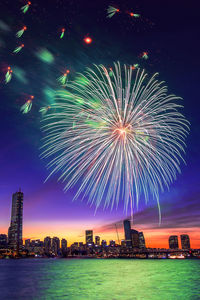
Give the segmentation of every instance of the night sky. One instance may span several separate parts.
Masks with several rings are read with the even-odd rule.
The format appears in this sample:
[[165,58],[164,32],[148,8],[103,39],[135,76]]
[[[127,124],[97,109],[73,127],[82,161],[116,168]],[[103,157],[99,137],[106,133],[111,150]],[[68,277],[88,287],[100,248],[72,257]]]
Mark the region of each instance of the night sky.
[[[139,63],[150,75],[159,71],[159,79],[166,81],[170,92],[182,97],[184,108],[182,112],[191,123],[189,136],[186,141],[187,145],[185,159],[187,165],[181,164],[182,173],[177,175],[177,180],[170,186],[170,190],[160,194],[162,222],[159,227],[157,203],[150,201],[146,207],[142,198],[134,217],[134,229],[143,230],[148,247],[168,247],[168,238],[170,234],[189,233],[193,248],[200,248],[200,207],[199,202],[200,190],[199,155],[200,147],[199,122],[199,54],[200,42],[199,9],[197,1],[141,1],[95,1],[65,0],[45,1],[33,0],[27,13],[23,14],[19,9],[26,3],[22,1],[8,1],[2,0],[0,4],[0,116],[1,139],[0,152],[0,233],[6,233],[9,225],[12,193],[21,188],[24,193],[24,238],[43,238],[48,235],[66,238],[70,243],[74,241],[84,241],[84,229],[93,229],[95,234],[100,235],[102,239],[116,239],[115,223],[117,223],[121,239],[123,238],[122,221],[126,216],[123,210],[123,203],[115,210],[104,210],[100,207],[95,215],[95,207],[89,207],[85,201],[72,201],[77,187],[63,193],[63,183],[57,182],[58,176],[52,176],[45,184],[44,182],[49,173],[46,167],[46,162],[40,158],[43,133],[41,131],[41,115],[38,110],[43,106],[53,104],[55,91],[59,88],[56,80],[66,69],[70,70],[70,80],[75,77],[76,72],[83,72],[86,67],[92,67],[92,64],[103,64],[109,67],[116,61],[127,64]],[[20,108],[30,95],[34,95],[32,110],[27,114],[21,114]],[[110,19],[106,17],[106,10],[109,4],[119,8],[121,12]],[[4,81],[8,65],[13,69],[13,78],[6,86]],[[44,50],[52,54],[52,61],[42,61],[40,55]],[[21,38],[17,39],[14,34],[26,24],[27,30]],[[21,42],[25,45],[20,53],[13,55],[13,51]],[[148,51],[149,58],[146,62],[138,56],[144,51]],[[127,13],[132,11],[141,14],[141,18],[133,18]],[[88,46],[83,40],[88,35],[94,40]],[[64,39],[59,38],[62,27],[66,28]]]

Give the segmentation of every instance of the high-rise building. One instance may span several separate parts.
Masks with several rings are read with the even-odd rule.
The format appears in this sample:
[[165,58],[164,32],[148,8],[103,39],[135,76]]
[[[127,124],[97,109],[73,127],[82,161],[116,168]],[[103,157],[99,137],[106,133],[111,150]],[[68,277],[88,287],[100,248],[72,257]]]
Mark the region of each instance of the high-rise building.
[[49,255],[51,251],[51,237],[47,236],[46,238],[45,236],[44,243],[44,250],[45,254]]
[[139,248],[142,249],[146,248],[144,235],[143,232],[139,232]]
[[135,248],[139,248],[139,234],[137,230],[131,229],[131,237],[132,247]]
[[106,240],[102,240],[101,245],[102,247],[106,247],[107,245],[107,244]]
[[128,220],[124,220],[123,222],[124,226],[125,239],[127,248],[128,247],[131,247],[132,246],[131,231],[131,224],[130,220],[126,219]]
[[95,245],[100,246],[100,237],[99,236],[95,236]]
[[115,241],[114,240],[110,240],[109,246],[111,247],[115,247]]
[[121,245],[122,247],[126,247],[126,241],[125,240],[121,240]]
[[9,247],[12,249],[17,251],[18,252],[22,247],[23,242],[22,241],[22,233],[23,213],[23,194],[20,189],[19,192],[14,193],[12,196],[12,204],[11,219],[10,226],[8,232],[8,239]]
[[62,239],[61,242],[61,247],[62,251],[66,251],[67,249],[67,240],[66,239]]
[[86,230],[85,232],[86,244],[90,246],[93,244],[93,231],[91,230]]
[[29,249],[31,246],[31,240],[30,239],[26,239],[25,242],[25,249]]
[[79,246],[78,244],[79,248],[81,248],[81,250],[84,246],[83,242],[79,242]]
[[8,242],[7,241],[7,235],[5,234],[0,234],[0,249],[6,249],[7,247]]
[[188,235],[187,234],[183,234],[179,237],[181,237],[181,243],[182,249],[190,249],[190,239]]
[[178,236],[177,235],[173,235],[169,237],[169,248],[172,249],[178,249]]
[[60,239],[57,237],[53,237],[52,242],[52,252],[54,255],[58,255],[58,252],[60,248]]

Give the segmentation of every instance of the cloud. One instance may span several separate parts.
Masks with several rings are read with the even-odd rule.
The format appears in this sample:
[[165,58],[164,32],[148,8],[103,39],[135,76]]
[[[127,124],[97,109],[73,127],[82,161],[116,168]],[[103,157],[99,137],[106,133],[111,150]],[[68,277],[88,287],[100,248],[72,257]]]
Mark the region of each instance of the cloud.
[[[141,211],[135,213],[133,219],[134,227],[140,229],[155,229],[167,229],[174,228],[178,229],[185,228],[196,228],[200,227],[200,207],[199,203],[200,195],[200,191],[192,195],[188,194],[180,197],[180,200],[173,203],[166,202],[162,203],[161,207],[162,215],[162,221],[159,227],[158,218],[158,210],[156,206],[148,207]],[[123,229],[123,218],[122,220],[118,220],[97,228],[98,231],[105,232],[109,232],[115,230],[115,223],[120,231]],[[129,219],[132,217],[128,217]]]

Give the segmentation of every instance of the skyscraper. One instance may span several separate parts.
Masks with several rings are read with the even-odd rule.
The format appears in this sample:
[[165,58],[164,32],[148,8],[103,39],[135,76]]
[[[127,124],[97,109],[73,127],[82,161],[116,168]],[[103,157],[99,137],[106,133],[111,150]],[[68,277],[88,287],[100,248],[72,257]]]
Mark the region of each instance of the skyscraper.
[[88,245],[92,245],[93,243],[93,231],[91,230],[86,230],[85,233],[86,237],[85,235],[86,239],[86,244]]
[[172,236],[170,236],[169,239],[169,248],[172,249],[178,249],[178,236],[174,235]]
[[4,249],[7,248],[7,235],[5,234],[0,234],[0,249]]
[[46,238],[45,236],[44,243],[44,251],[46,255],[49,255],[51,251],[51,237],[47,236]]
[[26,239],[25,242],[25,249],[29,249],[31,246],[31,240],[30,239]]
[[142,249],[146,248],[144,235],[143,232],[139,232],[139,248]]
[[107,244],[106,240],[102,240],[101,245],[102,247],[106,247],[107,245]]
[[61,247],[62,251],[66,251],[67,249],[67,240],[66,239],[62,239],[61,242]]
[[137,230],[131,229],[131,235],[132,247],[135,248],[139,248],[139,234]]
[[23,213],[23,194],[20,189],[19,192],[14,193],[12,196],[12,202],[11,221],[10,226],[8,230],[8,239],[9,247],[14,250],[18,252],[22,247],[23,242],[22,241],[22,233]]
[[114,240],[110,240],[109,245],[111,247],[115,247],[115,241]]
[[186,234],[182,234],[181,237],[181,243],[182,249],[190,249],[190,239],[188,235]]
[[100,246],[100,237],[99,236],[95,236],[95,244],[98,246]]
[[52,253],[57,256],[58,254],[58,252],[60,248],[60,239],[57,237],[53,237],[52,242]]
[[127,248],[128,247],[131,247],[132,246],[131,233],[131,225],[130,220],[126,219],[128,220],[124,220],[123,222],[124,226],[125,239]]

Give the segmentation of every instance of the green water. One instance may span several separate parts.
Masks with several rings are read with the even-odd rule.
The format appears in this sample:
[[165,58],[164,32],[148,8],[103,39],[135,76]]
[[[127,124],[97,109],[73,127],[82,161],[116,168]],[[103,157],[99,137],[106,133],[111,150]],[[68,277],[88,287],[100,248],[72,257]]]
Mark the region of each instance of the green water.
[[147,299],[172,300],[176,299],[193,300],[200,299],[200,260],[138,260],[134,259],[130,260],[110,259],[111,260],[95,259],[73,259],[69,260],[65,259],[25,259],[21,260],[0,260],[0,300],[9,299],[71,299],[69,300],[112,299],[132,300]]

